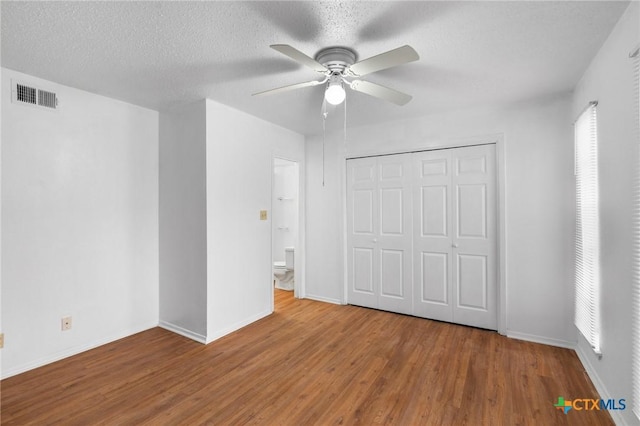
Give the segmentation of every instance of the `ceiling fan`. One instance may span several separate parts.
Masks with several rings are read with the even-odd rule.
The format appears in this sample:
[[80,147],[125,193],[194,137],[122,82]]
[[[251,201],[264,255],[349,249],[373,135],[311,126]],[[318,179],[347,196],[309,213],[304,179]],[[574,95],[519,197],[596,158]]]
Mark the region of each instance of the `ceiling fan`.
[[344,47],[330,47],[322,49],[316,55],[314,59],[289,45],[283,44],[276,44],[269,47],[306,66],[323,75],[322,79],[289,85],[252,94],[258,96],[280,93],[302,88],[326,84],[325,95],[325,101],[333,105],[337,105],[343,102],[346,96],[344,88],[348,87],[352,90],[359,92],[400,105],[404,105],[411,100],[412,96],[378,84],[359,79],[366,75],[420,59],[417,53],[411,46],[406,45],[369,58],[356,63],[356,53],[351,49]]

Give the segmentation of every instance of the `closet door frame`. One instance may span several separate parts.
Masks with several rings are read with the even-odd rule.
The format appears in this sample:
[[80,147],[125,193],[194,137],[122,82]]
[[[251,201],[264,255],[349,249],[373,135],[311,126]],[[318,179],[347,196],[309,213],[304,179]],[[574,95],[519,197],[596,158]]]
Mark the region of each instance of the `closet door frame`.
[[347,304],[347,280],[348,276],[347,257],[347,160],[356,158],[369,157],[427,151],[432,150],[490,144],[495,144],[496,158],[496,197],[497,249],[497,310],[498,334],[507,335],[506,298],[507,277],[506,270],[506,211],[505,202],[506,190],[505,143],[503,134],[488,135],[446,140],[440,142],[396,150],[350,151],[347,144],[346,153],[341,154],[341,184],[343,213],[342,222],[343,280],[343,290],[340,303]]

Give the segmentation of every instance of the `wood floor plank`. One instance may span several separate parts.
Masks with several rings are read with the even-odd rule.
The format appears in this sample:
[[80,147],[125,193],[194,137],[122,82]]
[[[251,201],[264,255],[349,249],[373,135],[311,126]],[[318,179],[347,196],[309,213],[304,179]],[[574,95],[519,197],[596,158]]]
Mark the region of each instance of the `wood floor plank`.
[[465,425],[612,425],[611,417],[605,410],[562,413],[553,406],[559,395],[568,398],[598,398],[574,351],[510,339],[493,332],[352,306],[344,306],[294,299],[291,292],[275,291],[276,313],[205,346],[159,328],[152,329],[55,363],[1,381],[2,425],[185,425],[200,424],[327,425]]

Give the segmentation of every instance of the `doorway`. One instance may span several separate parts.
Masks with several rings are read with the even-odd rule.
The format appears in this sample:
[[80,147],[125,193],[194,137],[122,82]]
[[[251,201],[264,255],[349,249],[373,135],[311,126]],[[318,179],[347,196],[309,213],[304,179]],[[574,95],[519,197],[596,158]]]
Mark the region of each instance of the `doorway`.
[[280,292],[284,291],[293,293],[294,298],[298,296],[300,278],[298,257],[299,251],[299,167],[298,162],[282,158],[274,157],[273,164],[272,189],[272,247],[273,283],[274,291]]

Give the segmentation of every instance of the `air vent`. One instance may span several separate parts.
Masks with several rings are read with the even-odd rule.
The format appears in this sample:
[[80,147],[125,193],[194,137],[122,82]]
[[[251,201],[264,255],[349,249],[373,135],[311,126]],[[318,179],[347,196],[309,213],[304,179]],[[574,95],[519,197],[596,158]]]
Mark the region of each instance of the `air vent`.
[[16,103],[29,105],[37,107],[44,108],[51,110],[56,110],[58,107],[58,99],[56,93],[41,89],[33,85],[30,85],[19,82],[12,81],[12,101]]
[[32,104],[36,104],[36,88],[26,86],[21,84],[17,84],[17,100],[21,102]]
[[38,90],[38,105],[49,108],[57,108],[57,98],[55,93],[43,90]]

